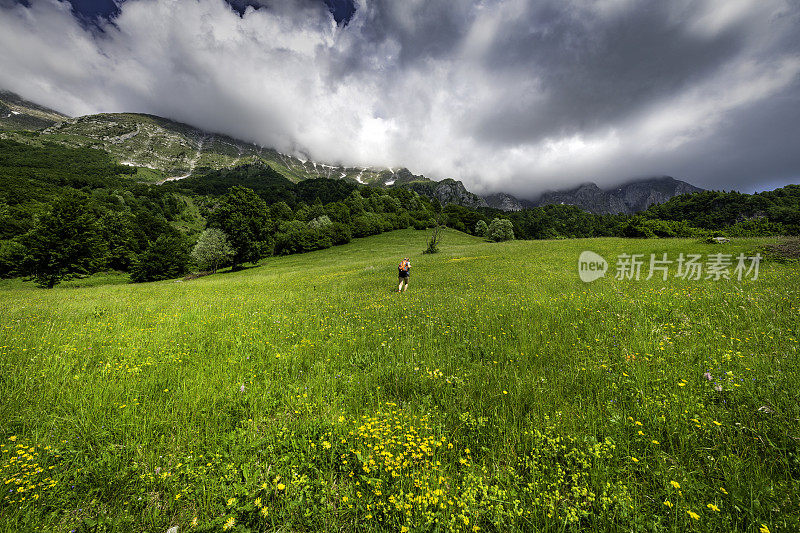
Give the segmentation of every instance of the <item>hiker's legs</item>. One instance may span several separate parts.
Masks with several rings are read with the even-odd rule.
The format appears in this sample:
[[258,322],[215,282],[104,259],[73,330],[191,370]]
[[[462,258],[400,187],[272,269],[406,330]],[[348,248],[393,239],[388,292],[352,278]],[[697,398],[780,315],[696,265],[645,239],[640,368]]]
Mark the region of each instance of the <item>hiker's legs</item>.
[[407,276],[405,279],[404,277],[404,285],[403,289],[404,293],[406,291],[408,287],[409,279]]
[[[398,292],[404,291],[408,284],[408,278],[406,277],[400,277],[399,282],[398,288]],[[405,288],[404,286],[405,283]]]

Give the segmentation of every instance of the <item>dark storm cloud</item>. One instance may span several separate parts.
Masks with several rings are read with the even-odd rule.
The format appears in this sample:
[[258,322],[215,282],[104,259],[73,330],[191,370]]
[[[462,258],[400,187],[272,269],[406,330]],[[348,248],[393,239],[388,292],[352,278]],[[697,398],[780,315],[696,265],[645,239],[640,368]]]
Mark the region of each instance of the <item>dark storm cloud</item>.
[[632,176],[670,174],[705,187],[750,190],[798,179],[800,164],[793,148],[800,137],[798,91],[800,68],[800,9],[796,0],[721,0],[656,2],[631,0],[487,0],[474,2],[433,0],[294,0],[200,0],[185,3],[168,0],[125,0],[114,20],[91,27],[77,23],[67,4],[43,0],[25,5],[0,0],[0,68],[0,85],[65,112],[137,111],[154,113],[324,161],[354,165],[404,166],[437,178],[456,177],[476,191],[502,190],[529,197],[544,189],[591,180],[610,185]]
[[676,175],[688,175],[695,172],[694,168],[703,168],[703,176],[697,179],[697,185],[702,187],[751,192],[777,187],[787,183],[800,183],[800,155],[798,129],[800,122],[800,83],[796,83],[785,94],[768,99],[758,106],[751,107],[730,114],[718,134],[686,151],[682,159],[673,163],[672,170]]
[[392,0],[379,0],[363,4],[361,13],[363,44],[367,46],[373,46],[377,43],[391,41],[396,43],[398,50],[399,67],[420,61],[449,57],[462,39],[469,25],[474,21],[475,11],[468,3],[438,0],[399,2]]
[[523,84],[510,83],[507,91],[475,126],[475,137],[491,143],[532,142],[553,134],[568,135],[597,128],[636,112],[654,100],[673,94],[713,71],[737,55],[745,44],[745,30],[732,27],[709,38],[697,35],[687,35],[685,27],[670,20],[668,3],[652,2],[631,9],[602,23],[582,15],[565,3],[532,9],[506,29],[500,39],[493,44],[484,61],[485,69],[500,78],[507,76],[512,80],[522,71],[536,80],[535,92],[527,92],[530,88]]

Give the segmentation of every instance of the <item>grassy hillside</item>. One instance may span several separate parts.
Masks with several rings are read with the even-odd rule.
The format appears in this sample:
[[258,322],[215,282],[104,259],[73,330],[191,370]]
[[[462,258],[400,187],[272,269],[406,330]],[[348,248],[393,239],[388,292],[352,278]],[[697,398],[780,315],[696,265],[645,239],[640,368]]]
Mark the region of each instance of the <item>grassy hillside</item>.
[[[161,531],[178,524],[181,531],[253,530],[478,531],[646,530],[651,531],[797,531],[800,527],[800,448],[798,444],[798,332],[800,309],[800,264],[765,262],[756,281],[614,280],[613,261],[619,253],[751,253],[766,240],[738,240],[722,247],[689,241],[599,239],[492,244],[448,230],[439,255],[421,255],[427,233],[404,229],[319,252],[266,260],[260,267],[188,281],[39,290],[17,283],[0,287],[0,427],[2,432],[0,526],[3,530]],[[585,285],[577,277],[577,255],[590,248],[612,262],[608,277]],[[396,263],[406,254],[413,262],[409,292],[396,294]]]
[[[394,171],[321,164],[305,160],[223,135],[206,132],[188,125],[152,115],[129,113],[107,113],[70,118],[28,106],[23,109],[10,103],[12,98],[21,99],[3,92],[0,96],[0,137],[20,142],[39,144],[44,142],[57,143],[73,148],[98,148],[106,151],[119,163],[139,168],[138,180],[146,182],[160,182],[166,179],[183,177],[201,169],[215,170],[260,162],[266,163],[292,182],[315,178],[347,179],[355,182],[378,185],[395,183],[399,178]],[[3,93],[9,97],[3,100]]]
[[53,110],[30,102],[13,93],[0,90],[0,131],[17,131],[40,130],[68,118],[64,115]]

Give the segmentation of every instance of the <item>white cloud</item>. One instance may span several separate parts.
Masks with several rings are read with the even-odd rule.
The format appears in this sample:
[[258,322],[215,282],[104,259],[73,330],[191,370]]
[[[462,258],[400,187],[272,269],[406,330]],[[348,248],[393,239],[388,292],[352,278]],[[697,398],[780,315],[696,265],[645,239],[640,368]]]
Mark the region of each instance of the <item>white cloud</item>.
[[[248,8],[240,18],[223,0],[129,0],[121,4],[121,14],[101,32],[86,30],[72,16],[67,2],[42,0],[23,6],[0,8],[0,85],[33,100],[71,114],[132,111],[152,113],[289,152],[302,151],[318,161],[359,166],[406,166],[416,173],[461,179],[476,191],[504,190],[524,195],[589,180],[608,184],[630,176],[663,174],[688,145],[717,136],[729,117],[797,85],[800,57],[796,49],[776,51],[775,44],[792,33],[794,17],[775,18],[788,10],[783,2],[735,0],[717,11],[715,2],[674,4],[668,24],[686,27],[684,34],[713,42],[732,27],[749,24],[719,62],[687,75],[674,92],[651,89],[645,102],[627,106],[621,89],[616,113],[607,112],[608,101],[574,111],[575,128],[547,122],[560,90],[593,93],[563,75],[594,67],[581,63],[581,47],[600,42],[612,47],[618,29],[632,9],[648,9],[631,0],[609,0],[599,3],[574,2],[562,11],[558,1],[546,9],[523,0],[468,3],[361,0],[350,24],[338,27],[321,2],[272,2],[264,9]],[[632,72],[609,72],[591,82],[613,97],[615,83],[647,86],[646,65],[631,64]],[[483,119],[509,116],[509,127],[492,143],[481,137]],[[435,25],[436,17],[447,17],[447,24]]]

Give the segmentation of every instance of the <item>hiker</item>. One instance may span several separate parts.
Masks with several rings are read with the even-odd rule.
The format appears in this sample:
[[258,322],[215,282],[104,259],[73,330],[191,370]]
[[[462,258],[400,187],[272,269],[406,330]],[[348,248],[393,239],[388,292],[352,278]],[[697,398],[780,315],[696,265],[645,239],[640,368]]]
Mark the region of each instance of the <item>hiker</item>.
[[398,292],[404,291],[407,289],[410,275],[410,271],[411,265],[409,258],[405,257],[400,263],[398,268],[399,270],[399,281]]

